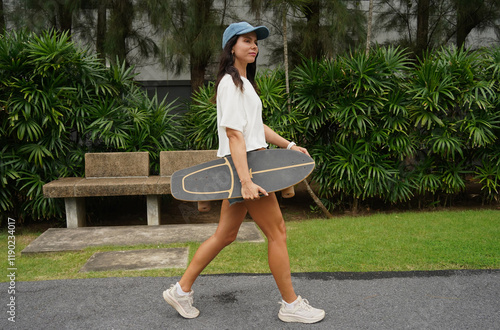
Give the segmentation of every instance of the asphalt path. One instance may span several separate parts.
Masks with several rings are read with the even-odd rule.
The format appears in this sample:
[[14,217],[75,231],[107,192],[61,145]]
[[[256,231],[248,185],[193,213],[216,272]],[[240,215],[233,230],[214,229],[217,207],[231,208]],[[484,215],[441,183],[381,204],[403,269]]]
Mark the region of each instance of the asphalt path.
[[[0,283],[0,297],[4,311],[0,320],[0,329],[500,329],[500,270],[466,270],[460,271],[358,273],[313,273],[293,274],[293,281],[296,292],[316,307],[325,309],[326,317],[322,322],[311,325],[282,323],[277,316],[280,297],[274,281],[271,275],[239,274],[205,275],[200,276],[194,286],[195,296],[194,305],[202,311],[198,318],[189,320],[183,319],[162,299],[162,291],[177,281],[176,277],[150,277],[62,280],[15,283],[15,295],[9,294],[10,283]],[[15,296],[15,323],[8,320],[9,302]]]

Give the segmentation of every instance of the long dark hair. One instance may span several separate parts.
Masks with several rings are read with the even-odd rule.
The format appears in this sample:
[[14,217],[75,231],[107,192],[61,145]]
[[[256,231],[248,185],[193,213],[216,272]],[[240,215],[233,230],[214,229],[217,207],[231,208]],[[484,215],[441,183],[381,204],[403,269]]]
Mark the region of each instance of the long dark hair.
[[[236,43],[239,37],[238,34],[227,41],[226,45],[223,50],[220,56],[219,66],[215,88],[215,95],[217,95],[217,88],[222,78],[227,74],[231,75],[234,84],[238,87],[243,91],[243,82],[240,75],[238,70],[234,66],[234,57],[232,53],[232,48]],[[258,91],[255,83],[256,65],[257,56],[256,60],[252,63],[247,64],[246,70],[247,78],[251,83],[255,90]]]

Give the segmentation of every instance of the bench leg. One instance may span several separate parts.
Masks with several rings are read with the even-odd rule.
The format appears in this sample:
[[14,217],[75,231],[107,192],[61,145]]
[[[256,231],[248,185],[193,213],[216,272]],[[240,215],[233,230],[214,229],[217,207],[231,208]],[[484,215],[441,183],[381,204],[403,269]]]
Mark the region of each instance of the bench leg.
[[159,195],[147,195],[147,219],[148,225],[160,225],[161,196]]
[[66,219],[67,223],[67,228],[73,228],[84,227],[86,222],[85,220],[86,216],[85,205],[85,198],[65,198]]

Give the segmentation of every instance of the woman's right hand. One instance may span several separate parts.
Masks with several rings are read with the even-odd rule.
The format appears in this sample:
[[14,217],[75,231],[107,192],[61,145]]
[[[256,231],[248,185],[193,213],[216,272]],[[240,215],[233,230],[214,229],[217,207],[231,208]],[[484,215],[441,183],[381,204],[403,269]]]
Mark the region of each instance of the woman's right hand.
[[250,180],[249,181],[241,182],[241,187],[242,185],[241,191],[243,199],[248,200],[252,200],[259,199],[261,195],[268,196],[268,194],[265,189],[264,189],[258,185],[257,185]]

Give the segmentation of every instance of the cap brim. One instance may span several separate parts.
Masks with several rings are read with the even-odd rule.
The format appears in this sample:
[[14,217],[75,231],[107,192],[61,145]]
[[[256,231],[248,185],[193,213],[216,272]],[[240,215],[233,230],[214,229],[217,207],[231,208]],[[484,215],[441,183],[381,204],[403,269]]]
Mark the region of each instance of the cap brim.
[[251,32],[255,32],[257,36],[257,40],[260,40],[265,39],[268,37],[270,33],[267,27],[263,26],[260,26],[256,27],[252,27],[239,32],[237,35],[241,35],[246,34]]

